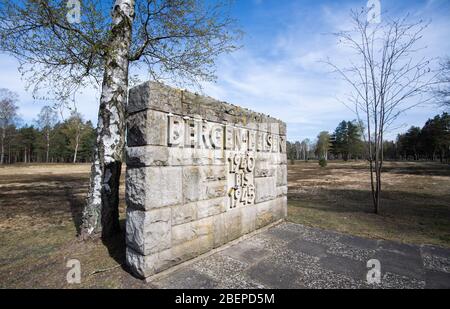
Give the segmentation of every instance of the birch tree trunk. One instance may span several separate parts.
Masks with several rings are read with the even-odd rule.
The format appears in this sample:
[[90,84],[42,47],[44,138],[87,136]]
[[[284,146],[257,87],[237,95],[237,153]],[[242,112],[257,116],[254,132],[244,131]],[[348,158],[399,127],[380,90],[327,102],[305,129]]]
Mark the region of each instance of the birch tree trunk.
[[1,149],[0,160],[0,164],[3,164],[4,162],[4,146],[5,134],[6,136],[5,131],[6,131],[5,128],[2,128],[1,141]]
[[97,140],[91,172],[90,186],[86,204],[83,214],[80,236],[83,239],[100,236],[105,237],[111,236],[120,229],[118,208],[119,200],[119,183],[121,170],[123,149],[125,142],[125,105],[127,100],[128,78],[129,55],[135,0],[116,0],[112,12],[112,28],[108,51],[106,51],[105,66],[100,103],[97,128]]
[[51,130],[47,129],[46,136],[47,149],[46,150],[46,163],[49,163],[49,156],[50,140],[50,131]]
[[80,126],[82,125],[80,124],[79,123],[78,127],[75,140],[75,146],[73,159],[73,163],[76,163],[78,149],[79,147],[79,142],[81,131],[80,133],[81,129]]

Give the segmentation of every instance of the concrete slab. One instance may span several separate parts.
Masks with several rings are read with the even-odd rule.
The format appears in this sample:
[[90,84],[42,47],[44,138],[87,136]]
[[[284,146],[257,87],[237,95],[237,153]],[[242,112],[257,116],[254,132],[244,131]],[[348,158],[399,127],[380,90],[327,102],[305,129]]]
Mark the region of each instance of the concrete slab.
[[274,264],[267,261],[263,261],[251,267],[246,273],[252,278],[263,283],[267,287],[278,289],[299,289],[306,288],[300,282],[301,277],[300,273],[299,273],[287,265]]
[[229,248],[223,251],[222,254],[228,256],[237,260],[251,265],[259,261],[271,253],[269,250],[262,248],[256,244],[252,242],[242,242]]
[[[183,266],[177,270],[151,282],[152,286],[159,288],[190,288],[249,289],[272,288],[280,289],[291,288],[391,288],[395,289],[414,288],[450,288],[450,250],[430,245],[417,246],[387,241],[369,239],[341,234],[291,223],[283,223],[264,232],[253,236],[233,246],[206,257],[189,265]],[[368,284],[366,280],[368,269],[366,265],[369,259],[379,259],[381,266],[381,284]]]
[[183,269],[173,273],[169,276],[151,283],[160,288],[169,289],[213,289],[218,287],[219,283],[210,277],[197,271],[194,269]]
[[332,271],[336,273],[345,275],[355,280],[363,281],[366,277],[368,269],[364,263],[349,258],[331,255],[325,257],[320,259],[320,263],[323,267]]
[[420,255],[416,254],[407,255],[393,251],[383,250],[385,249],[380,249],[375,254],[374,258],[379,260],[381,264],[381,272],[388,272],[415,279],[419,280],[423,280],[425,273],[423,263]]
[[426,272],[425,278],[426,284],[425,288],[430,289],[450,289],[450,273],[436,271],[432,271],[428,270]]
[[293,231],[282,229],[278,227],[274,227],[266,232],[265,233],[281,240],[286,241],[290,241],[300,237],[299,233]]
[[422,254],[436,256],[444,258],[450,260],[450,249],[440,247],[429,245],[423,245],[421,248],[421,250]]
[[287,245],[287,248],[296,252],[302,252],[311,256],[324,257],[327,255],[327,247],[321,244],[314,243],[306,240],[301,239],[297,239],[292,241]]

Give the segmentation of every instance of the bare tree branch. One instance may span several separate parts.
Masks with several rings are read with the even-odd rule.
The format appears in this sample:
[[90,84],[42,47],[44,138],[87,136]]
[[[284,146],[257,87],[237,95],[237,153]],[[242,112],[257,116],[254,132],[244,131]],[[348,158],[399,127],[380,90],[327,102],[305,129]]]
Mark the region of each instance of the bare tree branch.
[[[422,58],[417,60],[415,56],[422,48],[417,46],[423,36],[424,31],[429,24],[422,21],[410,23],[408,14],[404,18],[394,19],[385,18],[386,22],[373,25],[368,22],[366,9],[351,11],[350,15],[353,25],[353,30],[334,33],[340,44],[355,52],[355,60],[349,60],[350,66],[343,68],[336,65],[330,60],[324,61],[350,86],[351,92],[346,101],[355,106],[351,108],[367,131],[363,136],[366,142],[370,172],[372,192],[375,213],[377,213],[380,205],[381,195],[381,174],[383,163],[383,144],[385,133],[401,114],[421,104],[430,102],[430,97],[425,95],[436,82],[437,74],[430,69],[430,64],[433,59]],[[344,104],[348,107],[349,103]]]

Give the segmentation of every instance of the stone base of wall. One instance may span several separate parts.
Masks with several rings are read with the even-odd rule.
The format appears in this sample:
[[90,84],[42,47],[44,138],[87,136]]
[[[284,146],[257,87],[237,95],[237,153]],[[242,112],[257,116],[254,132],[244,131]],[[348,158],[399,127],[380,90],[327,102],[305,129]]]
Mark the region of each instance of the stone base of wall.
[[[146,278],[183,262],[199,256],[273,223],[285,218],[287,214],[287,201],[285,196],[253,206],[238,208],[225,212],[217,216],[208,217],[200,220],[174,226],[171,228],[162,226],[168,221],[164,221],[160,224],[153,224],[162,218],[156,216],[152,217],[152,212],[138,211],[139,214],[130,214],[137,211],[128,210],[127,225],[127,240],[126,259],[135,274],[142,278]],[[148,245],[157,244],[158,249],[146,247],[144,238],[138,237],[131,237],[140,234],[152,235]],[[142,228],[142,231],[133,231],[137,227]],[[141,240],[138,244],[136,239]],[[168,249],[160,249],[165,247]]]
[[174,272],[182,268],[193,264],[201,260],[217,253],[223,251],[244,241],[268,230],[285,222],[285,219],[281,219],[274,222],[250,233],[242,236],[217,248],[211,250],[192,259],[182,262],[167,269],[145,278],[146,282],[152,282],[159,279],[169,275]]

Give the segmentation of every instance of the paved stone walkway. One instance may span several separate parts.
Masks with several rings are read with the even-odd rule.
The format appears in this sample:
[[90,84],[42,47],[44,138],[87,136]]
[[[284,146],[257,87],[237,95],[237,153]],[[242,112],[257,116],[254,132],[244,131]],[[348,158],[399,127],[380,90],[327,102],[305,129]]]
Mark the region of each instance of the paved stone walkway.
[[[207,257],[151,282],[156,288],[181,288],[185,289],[206,288],[361,288],[450,288],[450,250],[428,245],[416,246],[381,240],[375,240],[351,236],[291,223],[283,223],[224,250]],[[367,269],[366,264],[369,259],[378,259],[381,264],[381,284],[377,285],[366,284]]]

